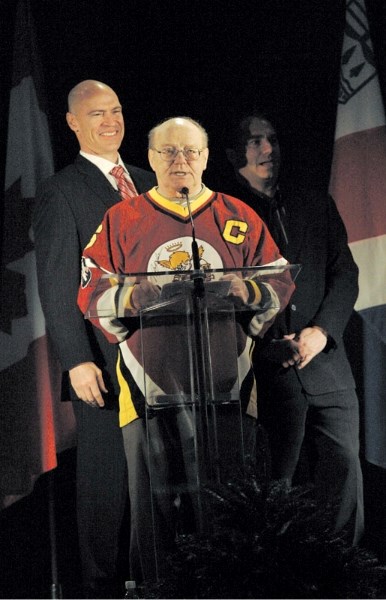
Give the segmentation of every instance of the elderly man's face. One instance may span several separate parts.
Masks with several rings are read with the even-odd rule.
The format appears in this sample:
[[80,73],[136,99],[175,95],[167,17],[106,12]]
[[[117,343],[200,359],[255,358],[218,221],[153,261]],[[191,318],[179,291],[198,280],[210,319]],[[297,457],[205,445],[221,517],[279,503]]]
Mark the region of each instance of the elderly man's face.
[[[200,192],[202,181],[202,173],[206,168],[208,156],[208,149],[204,147],[205,143],[202,132],[191,122],[181,118],[177,118],[166,122],[159,127],[155,133],[152,145],[148,152],[149,162],[157,177],[158,189],[161,194],[167,197],[176,197],[181,188],[188,187],[190,196]],[[198,158],[192,160],[189,153]],[[173,151],[178,153],[172,158]],[[165,152],[170,154],[169,159]]]

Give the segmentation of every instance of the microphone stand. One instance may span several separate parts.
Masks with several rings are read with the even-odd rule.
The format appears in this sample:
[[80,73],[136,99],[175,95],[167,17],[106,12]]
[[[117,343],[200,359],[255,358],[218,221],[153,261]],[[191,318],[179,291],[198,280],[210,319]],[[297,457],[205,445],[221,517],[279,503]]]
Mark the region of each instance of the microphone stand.
[[183,187],[179,192],[185,197],[190,218],[192,233],[192,244],[191,244],[193,263],[194,271],[192,277],[194,285],[195,294],[200,297],[204,297],[205,293],[204,282],[204,274],[200,267],[200,259],[199,255],[198,246],[195,235],[195,229],[194,222],[191,210],[189,195],[189,190],[187,187]]
[[207,346],[205,343],[204,326],[207,325],[207,309],[205,288],[204,281],[205,275],[203,271],[200,267],[200,259],[197,241],[196,241],[194,224],[189,197],[189,189],[185,187],[179,191],[184,196],[185,196],[190,218],[192,229],[192,243],[191,245],[194,271],[192,275],[193,283],[193,290],[192,294],[193,306],[193,319],[194,323],[197,375],[198,396],[200,411],[201,433],[201,446],[203,454],[199,461],[200,469],[206,480],[207,471],[211,466],[209,427],[208,422],[208,400],[209,396],[210,382],[207,371],[207,367],[210,363],[210,350],[208,357]]

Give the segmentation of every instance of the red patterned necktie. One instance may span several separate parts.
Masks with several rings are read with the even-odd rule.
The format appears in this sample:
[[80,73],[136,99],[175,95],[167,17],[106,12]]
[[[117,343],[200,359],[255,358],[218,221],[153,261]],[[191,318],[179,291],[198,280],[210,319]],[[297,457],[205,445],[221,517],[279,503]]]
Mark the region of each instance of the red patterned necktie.
[[127,179],[124,174],[125,172],[122,166],[118,166],[113,168],[109,173],[116,179],[118,188],[122,199],[123,200],[134,197],[138,195],[133,183]]

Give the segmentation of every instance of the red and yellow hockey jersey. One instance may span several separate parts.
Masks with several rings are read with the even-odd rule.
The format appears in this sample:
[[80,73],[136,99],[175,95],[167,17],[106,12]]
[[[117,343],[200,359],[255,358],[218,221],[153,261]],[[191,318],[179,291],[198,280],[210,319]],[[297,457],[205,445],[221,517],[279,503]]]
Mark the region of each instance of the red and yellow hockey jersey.
[[[188,361],[189,357],[186,347],[185,327],[177,324],[158,323],[156,327],[149,328],[145,350],[150,353],[144,366],[143,333],[141,338],[137,320],[119,319],[105,308],[127,302],[127,317],[130,317],[130,304],[124,295],[120,295],[119,286],[110,287],[108,281],[95,295],[95,288],[105,274],[125,275],[139,273],[152,273],[151,281],[158,285],[157,273],[170,272],[171,282],[181,276],[181,272],[193,270],[192,243],[192,225],[188,208],[163,197],[154,189],[136,198],[126,200],[110,209],[84,251],[82,261],[82,281],[78,298],[79,305],[84,314],[88,309],[98,316],[92,322],[103,331],[111,343],[119,343],[118,375],[121,387],[120,402],[120,421],[121,427],[144,413],[144,399],[155,389],[169,394],[174,390],[180,392],[189,389]],[[265,224],[252,209],[238,199],[204,188],[202,192],[191,204],[192,213],[201,269],[236,269],[241,267],[286,265],[287,261],[281,256]],[[240,387],[250,373],[252,340],[241,324],[237,324],[237,374],[226,361],[227,332],[212,324],[212,345],[214,369],[217,387],[229,391],[237,380]],[[285,307],[294,288],[290,278],[276,283],[274,278],[267,288],[273,306],[279,305],[281,311]],[[278,309],[270,310],[269,302],[266,311],[254,314],[252,301],[249,334],[261,334]],[[179,272],[178,277],[173,277],[173,272]]]

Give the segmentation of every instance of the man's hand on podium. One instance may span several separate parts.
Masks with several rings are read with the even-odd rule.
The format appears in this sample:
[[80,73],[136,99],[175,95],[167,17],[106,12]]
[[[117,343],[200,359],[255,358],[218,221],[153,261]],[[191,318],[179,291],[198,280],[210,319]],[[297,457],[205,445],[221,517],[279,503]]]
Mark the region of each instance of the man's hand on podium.
[[239,277],[234,273],[229,273],[222,276],[221,279],[222,280],[230,281],[231,283],[228,294],[238,297],[242,300],[244,304],[247,304],[249,295],[248,289],[243,279]]
[[137,310],[145,307],[159,298],[161,293],[160,288],[156,285],[147,280],[143,279],[139,283],[134,285],[130,300],[133,307]]

